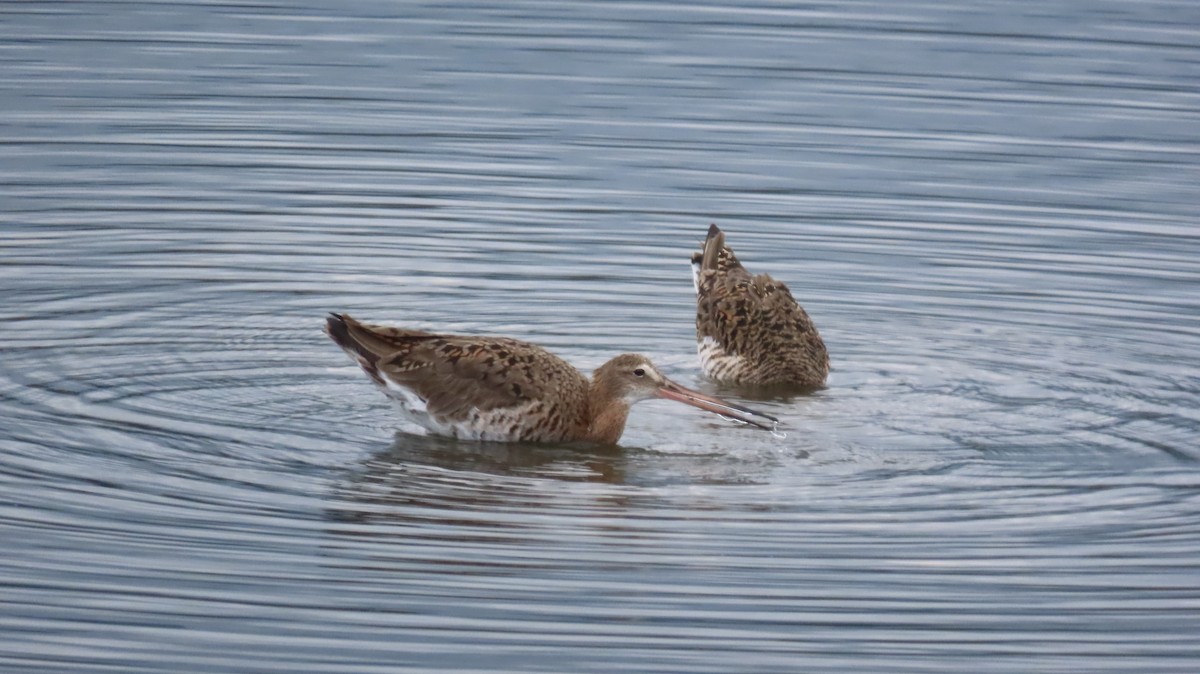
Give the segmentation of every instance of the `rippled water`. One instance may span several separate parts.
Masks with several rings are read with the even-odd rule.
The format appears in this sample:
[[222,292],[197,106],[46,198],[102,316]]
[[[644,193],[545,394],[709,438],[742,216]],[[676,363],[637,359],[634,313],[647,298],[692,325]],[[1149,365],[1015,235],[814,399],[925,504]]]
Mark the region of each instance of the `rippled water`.
[[[1200,665],[1200,228],[1200,14],[1192,2],[746,3],[398,3],[362,1],[339,3],[23,3],[6,5],[0,23],[0,569],[0,670],[7,672],[535,672],[927,671],[1194,672]],[[360,372],[320,333],[325,311],[345,309],[367,320],[536,340],[588,369],[621,351],[643,350],[677,379],[718,390],[696,378],[688,256],[712,221],[721,224],[748,267],[786,280],[819,324],[834,358],[830,387],[813,395],[755,402],[787,422],[783,440],[659,401],[636,407],[621,447],[609,451],[462,443],[408,434]]]

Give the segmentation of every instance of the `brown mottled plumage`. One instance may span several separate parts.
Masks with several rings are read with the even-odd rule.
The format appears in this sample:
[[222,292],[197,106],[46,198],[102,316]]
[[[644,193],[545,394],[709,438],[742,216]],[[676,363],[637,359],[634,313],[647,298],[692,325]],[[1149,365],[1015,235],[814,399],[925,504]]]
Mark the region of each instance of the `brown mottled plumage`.
[[398,405],[405,416],[435,434],[474,440],[552,442],[585,441],[614,445],[622,434],[631,404],[654,397],[672,399],[767,429],[773,429],[777,419],[683,387],[667,379],[644,356],[629,354],[619,355],[597,369],[590,381],[570,364],[539,346],[508,338],[444,335],[414,330],[363,324],[345,314],[330,314],[325,330]]
[[697,335],[698,351],[703,371],[712,379],[730,384],[816,388],[824,385],[830,368],[828,352],[812,320],[793,298],[786,285],[766,275],[751,276],[725,243],[723,232],[714,224],[710,228],[701,251],[692,255],[693,272],[697,295]]

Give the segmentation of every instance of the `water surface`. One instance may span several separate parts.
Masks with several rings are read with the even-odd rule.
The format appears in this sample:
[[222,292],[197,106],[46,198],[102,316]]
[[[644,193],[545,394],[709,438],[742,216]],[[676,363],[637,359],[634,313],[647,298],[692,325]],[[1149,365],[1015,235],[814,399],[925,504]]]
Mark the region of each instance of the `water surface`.
[[[0,36],[0,532],[0,668],[7,672],[845,672],[1194,672],[1200,664],[1200,236],[1196,223],[1200,177],[1200,12],[1189,2],[745,3],[397,3],[362,0],[342,3],[23,3],[6,6]],[[754,402],[786,422],[785,440],[661,401],[637,406],[620,448],[605,450],[460,443],[410,434],[350,361],[320,333],[325,311],[424,328],[532,339],[588,370],[620,351],[643,351],[680,381],[737,397],[697,378],[688,257],[715,221],[748,267],[786,281],[818,323],[834,358],[829,387],[812,395]]]

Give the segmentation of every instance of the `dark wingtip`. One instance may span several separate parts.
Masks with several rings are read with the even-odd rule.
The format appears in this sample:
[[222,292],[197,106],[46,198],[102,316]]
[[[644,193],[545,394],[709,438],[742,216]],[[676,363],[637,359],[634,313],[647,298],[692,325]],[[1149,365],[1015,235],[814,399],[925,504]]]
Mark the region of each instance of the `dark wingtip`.
[[326,320],[325,331],[334,342],[343,349],[355,352],[370,362],[377,360],[378,356],[372,353],[351,335],[349,325],[347,321],[348,315],[331,312]]
[[706,270],[714,270],[718,268],[718,258],[722,248],[725,246],[723,233],[715,224],[711,224],[705,241],[701,251],[700,268]]
[[346,319],[342,318],[342,314],[339,313],[329,312],[329,316],[325,318],[325,332],[328,332],[330,337],[334,338],[334,341],[341,345],[341,337],[349,337],[349,332],[346,326]]
[[352,340],[350,337],[347,324],[343,315],[335,312],[330,312],[326,320],[325,331],[335,342],[344,347],[348,345]]

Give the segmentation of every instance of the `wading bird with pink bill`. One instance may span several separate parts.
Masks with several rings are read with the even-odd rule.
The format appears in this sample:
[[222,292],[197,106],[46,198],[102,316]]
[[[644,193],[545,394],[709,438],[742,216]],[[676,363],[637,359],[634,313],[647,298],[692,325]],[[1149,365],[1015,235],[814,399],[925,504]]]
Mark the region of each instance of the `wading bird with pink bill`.
[[738,385],[812,389],[824,386],[830,367],[828,351],[811,318],[795,300],[786,286],[767,275],[751,276],[726,244],[724,234],[714,223],[710,228],[701,250],[692,256],[693,279],[697,295],[696,329],[698,354],[702,369],[707,376],[719,382]]
[[590,380],[563,359],[538,346],[510,338],[436,334],[418,330],[364,324],[345,314],[333,314],[328,317],[325,331],[398,406],[404,416],[434,434],[481,441],[582,442],[616,444],[623,432],[632,404],[655,397],[679,401],[762,429],[775,430],[777,418],[681,386],[660,373],[644,355],[620,354],[595,370]]

